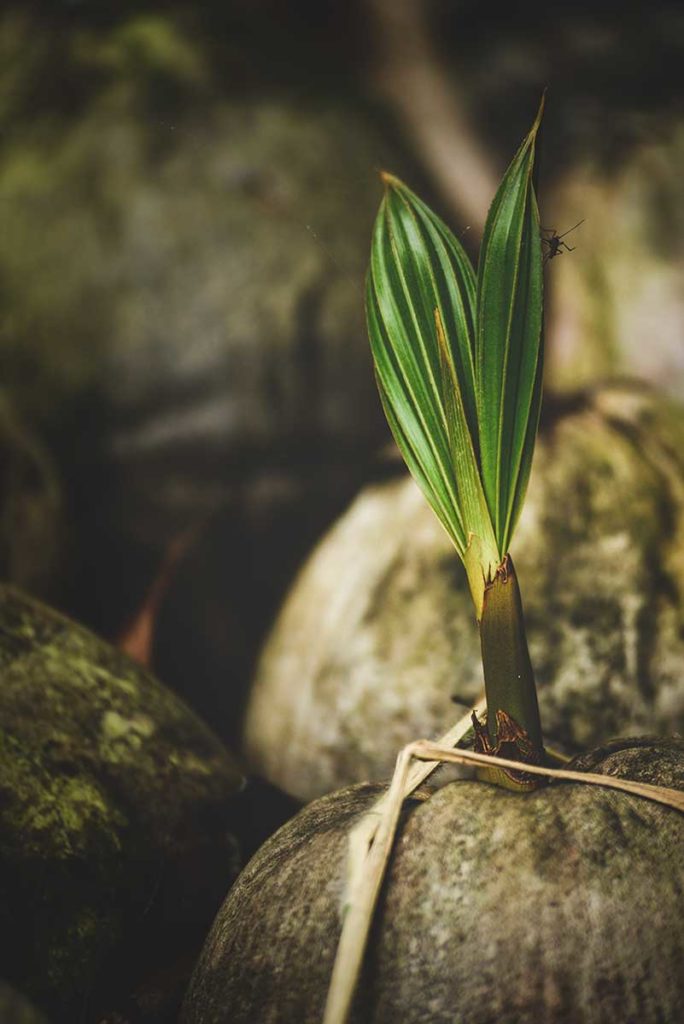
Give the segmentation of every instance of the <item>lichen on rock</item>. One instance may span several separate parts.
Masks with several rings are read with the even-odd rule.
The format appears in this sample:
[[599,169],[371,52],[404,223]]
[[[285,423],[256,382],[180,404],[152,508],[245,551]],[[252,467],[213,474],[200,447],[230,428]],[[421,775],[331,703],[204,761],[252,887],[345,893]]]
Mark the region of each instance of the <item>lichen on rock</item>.
[[229,755],[207,727],[154,679],[94,636],[13,589],[0,587],[0,927],[10,939],[2,966],[8,979],[47,1008],[55,1020],[74,1020],[85,1004],[94,1011],[108,986],[116,980],[129,983],[138,973],[197,941],[238,868],[238,849],[231,828],[231,800],[243,782]]

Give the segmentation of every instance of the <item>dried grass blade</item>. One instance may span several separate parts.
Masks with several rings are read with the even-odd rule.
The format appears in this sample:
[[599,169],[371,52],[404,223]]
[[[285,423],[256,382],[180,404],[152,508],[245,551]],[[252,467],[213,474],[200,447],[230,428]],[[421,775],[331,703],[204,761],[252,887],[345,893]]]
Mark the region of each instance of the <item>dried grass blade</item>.
[[[347,1020],[367,940],[370,925],[392,846],[404,799],[409,796],[440,766],[441,760],[411,764],[411,755],[402,751],[397,760],[397,766],[389,789],[364,816],[349,836],[349,864],[343,923],[327,999],[323,1024],[342,1024]],[[447,749],[459,743],[470,729],[473,710],[479,717],[486,711],[486,703],[483,697],[438,741],[440,749]]]

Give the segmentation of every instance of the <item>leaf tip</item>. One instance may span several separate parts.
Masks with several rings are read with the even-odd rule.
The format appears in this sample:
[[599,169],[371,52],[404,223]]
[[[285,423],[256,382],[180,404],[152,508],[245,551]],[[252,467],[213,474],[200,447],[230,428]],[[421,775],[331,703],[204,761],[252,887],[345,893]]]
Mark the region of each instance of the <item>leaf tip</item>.
[[386,188],[398,188],[402,187],[402,182],[394,175],[387,171],[382,170],[380,173],[381,180]]
[[529,135],[534,137],[539,129],[544,110],[547,91],[548,87],[545,86],[542,93],[536,117]]

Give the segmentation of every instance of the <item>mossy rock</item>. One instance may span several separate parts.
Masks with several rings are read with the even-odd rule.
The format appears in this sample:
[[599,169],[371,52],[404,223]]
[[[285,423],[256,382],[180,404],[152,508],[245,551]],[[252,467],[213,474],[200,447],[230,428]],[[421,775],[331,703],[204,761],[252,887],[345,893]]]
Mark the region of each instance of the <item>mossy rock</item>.
[[[683,618],[684,540],[684,414],[647,389],[623,385],[577,395],[555,406],[551,398],[537,449],[528,496],[512,549],[522,590],[532,659],[536,672],[546,741],[572,754],[612,736],[647,731],[663,735],[684,729],[684,689],[680,668],[684,652]],[[296,581],[269,638],[256,673],[245,720],[244,743],[251,764],[277,784],[306,800],[354,782],[388,778],[400,747],[414,739],[441,735],[479,694],[483,685],[478,636],[464,572],[452,547],[413,481],[403,477],[367,488],[319,545]]]
[[[0,263],[4,286],[3,381],[23,415],[61,445],[62,458],[108,460],[116,469],[101,478],[132,536],[155,545],[217,505],[233,475],[249,466],[249,457],[329,462],[331,449],[360,451],[384,429],[374,393],[361,299],[370,232],[381,191],[376,168],[408,165],[371,110],[349,97],[246,90],[240,82],[213,83],[210,56],[216,41],[187,30],[174,15],[132,13],[85,31],[75,21],[53,45],[51,26],[16,13],[2,23],[13,73],[0,80],[0,109],[9,108],[0,153],[4,243]],[[60,72],[80,98],[71,111],[56,110],[47,97],[38,119],[15,100],[46,84],[52,45],[59,47]]]
[[11,588],[1,587],[0,598],[0,929],[7,938],[2,968],[7,979],[47,1009],[54,1021],[81,1019],[86,1010],[94,1013],[111,990],[134,983],[141,973],[194,948],[238,869],[238,850],[231,828],[231,802],[243,781],[223,746],[193,714],[149,675],[89,633]]
[[[538,1024],[612,1024],[620,1020],[651,1024],[679,1020],[684,999],[682,893],[684,882],[684,814],[639,798],[582,784],[557,784],[523,796],[478,782],[456,782],[407,807],[388,870],[351,1020],[355,1024]],[[320,1022],[340,928],[349,832],[378,794],[378,787],[363,785],[327,796],[311,805],[267,843],[245,869],[216,919],[186,998],[183,1024],[312,1024]],[[684,741],[641,740],[596,751],[580,767],[684,790]]]
[[[0,71],[0,185],[3,231],[0,272],[3,284],[2,383],[28,425],[55,456],[67,489],[70,554],[58,605],[106,636],[117,636],[136,611],[171,544],[202,527],[213,513],[278,474],[292,490],[338,492],[386,431],[374,391],[362,301],[369,238],[381,191],[378,167],[406,171],[409,162],[372,108],[351,94],[284,90],[241,80],[247,41],[263,61],[257,16],[245,6],[246,19],[227,36],[210,37],[174,13],[121,12],[99,20],[81,12],[58,30],[27,10],[0,17],[7,67]],[[106,585],[92,601],[90,567],[96,560]],[[217,78],[214,65],[217,45],[227,50]],[[302,501],[298,522],[310,514]],[[73,102],[56,101],[65,92]]]

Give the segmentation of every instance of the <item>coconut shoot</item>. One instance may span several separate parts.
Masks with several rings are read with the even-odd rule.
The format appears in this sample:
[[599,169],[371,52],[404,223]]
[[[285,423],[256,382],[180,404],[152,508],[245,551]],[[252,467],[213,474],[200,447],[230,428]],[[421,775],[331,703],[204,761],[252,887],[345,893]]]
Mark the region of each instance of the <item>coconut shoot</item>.
[[[543,762],[543,740],[533,671],[527,646],[521,597],[509,547],[527,488],[537,430],[542,390],[542,251],[540,223],[533,183],[535,143],[543,108],[543,100],[535,122],[503,178],[488,215],[476,272],[454,233],[406,186],[390,174],[383,174],[385,192],[374,229],[367,285],[367,321],[379,393],[390,428],[409,469],[453,543],[464,564],[480,630],[487,708],[487,727],[475,722],[477,748],[534,764]],[[488,778],[516,789],[534,787],[533,777],[491,770]]]

